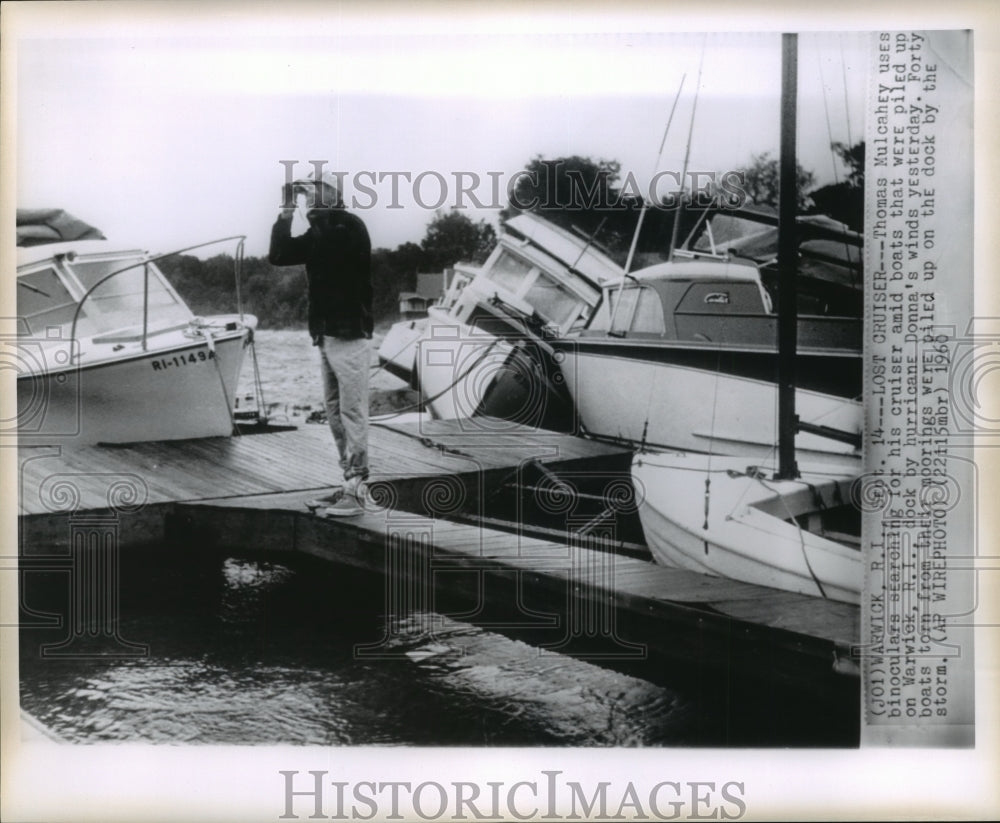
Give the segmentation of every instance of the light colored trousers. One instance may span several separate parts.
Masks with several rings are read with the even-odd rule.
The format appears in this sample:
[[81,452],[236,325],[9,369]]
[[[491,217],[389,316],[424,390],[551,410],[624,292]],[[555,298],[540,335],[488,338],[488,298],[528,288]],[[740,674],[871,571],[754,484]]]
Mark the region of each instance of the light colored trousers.
[[348,340],[324,336],[319,347],[325,404],[330,428],[337,446],[345,480],[355,477],[366,479],[369,473],[368,458],[368,434],[370,358],[369,341],[364,338]]

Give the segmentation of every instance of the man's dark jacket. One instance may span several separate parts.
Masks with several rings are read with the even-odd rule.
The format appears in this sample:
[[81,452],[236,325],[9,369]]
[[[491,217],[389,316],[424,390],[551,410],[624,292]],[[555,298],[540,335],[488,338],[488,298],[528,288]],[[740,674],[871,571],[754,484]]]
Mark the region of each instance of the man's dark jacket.
[[341,208],[313,210],[309,214],[310,227],[306,233],[297,237],[291,237],[291,214],[280,215],[272,229],[268,261],[277,266],[305,265],[308,280],[309,300],[308,318],[310,334],[317,345],[323,336],[345,339],[370,338],[373,330],[371,264],[371,246],[368,233],[362,220]]

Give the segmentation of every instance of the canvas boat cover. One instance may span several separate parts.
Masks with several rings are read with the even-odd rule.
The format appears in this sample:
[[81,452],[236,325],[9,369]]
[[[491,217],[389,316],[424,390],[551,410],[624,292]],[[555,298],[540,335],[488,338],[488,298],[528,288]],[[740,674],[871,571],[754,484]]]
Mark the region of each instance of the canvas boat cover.
[[46,209],[18,209],[16,215],[16,243],[18,247],[27,247],[52,243],[94,239],[101,240],[106,239],[105,235],[99,230],[61,209],[55,208]]
[[[849,229],[846,225],[823,215],[806,215],[796,218],[799,236],[799,273],[804,276],[854,288],[861,287],[862,235]],[[776,260],[778,249],[777,217],[764,208],[746,208],[730,215],[722,214],[713,215],[710,220],[711,232],[703,231],[694,246],[696,251],[710,251],[713,241],[716,248],[734,252],[766,265]]]

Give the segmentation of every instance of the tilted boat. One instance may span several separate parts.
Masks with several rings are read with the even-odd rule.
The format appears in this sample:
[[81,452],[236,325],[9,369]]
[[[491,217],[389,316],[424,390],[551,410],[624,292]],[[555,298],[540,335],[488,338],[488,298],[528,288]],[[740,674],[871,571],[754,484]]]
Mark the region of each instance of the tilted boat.
[[429,308],[426,321],[396,323],[379,348],[380,361],[389,370],[419,386],[425,406],[433,417],[443,419],[468,418],[501,419],[548,428],[566,428],[572,425],[573,408],[547,340],[571,333],[585,324],[599,298],[602,283],[621,275],[621,268],[589,240],[577,236],[535,214],[523,213],[508,220],[490,257],[478,268],[456,266],[456,276],[439,304]]
[[[95,230],[79,230],[79,221],[52,218],[59,210],[38,210],[47,220],[47,225],[30,224],[30,215],[20,216],[17,276],[17,335],[3,341],[17,372],[17,419],[5,418],[11,434],[16,431],[19,445],[77,445],[193,438],[233,434],[233,402],[245,349],[251,342],[257,318],[244,313],[197,318],[157,266],[157,259],[142,249],[108,242]],[[204,246],[230,241],[237,243],[237,276],[243,237],[234,237],[199,245]]]

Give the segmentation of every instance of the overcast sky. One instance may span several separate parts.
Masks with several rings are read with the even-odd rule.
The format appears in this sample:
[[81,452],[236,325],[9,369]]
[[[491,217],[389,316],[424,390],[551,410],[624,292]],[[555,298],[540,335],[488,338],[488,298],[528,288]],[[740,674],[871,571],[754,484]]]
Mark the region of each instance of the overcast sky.
[[[444,208],[459,200],[454,174],[468,171],[483,180],[473,193],[488,206],[493,199],[490,171],[499,182],[500,204],[506,203],[506,183],[534,156],[580,155],[618,160],[644,184],[655,170],[681,171],[702,52],[704,60],[688,169],[719,172],[746,164],[754,152],[777,151],[780,56],[779,34],[375,35],[363,29],[345,33],[330,20],[294,27],[294,18],[276,19],[272,32],[244,31],[210,17],[177,17],[169,23],[64,26],[57,37],[22,38],[18,44],[17,193],[19,207],[61,206],[101,228],[109,236],[159,251],[233,233],[248,234],[248,254],[264,254],[285,171],[279,160],[297,160],[296,172],[307,173],[314,159],[347,174],[348,192],[358,172],[426,174],[415,195],[413,182],[398,176],[398,209],[392,206],[391,176],[376,184],[376,207],[357,210],[368,225],[375,246],[393,247],[407,240],[419,242],[431,217],[435,206],[442,194],[436,173],[445,177]],[[868,35],[818,33],[800,37],[800,162],[823,183],[834,180],[825,110],[829,110],[833,140],[862,139]],[[684,91],[659,166],[655,158],[671,106],[685,73]],[[469,213],[496,222],[496,207]],[[353,189],[362,206],[373,198]]]

